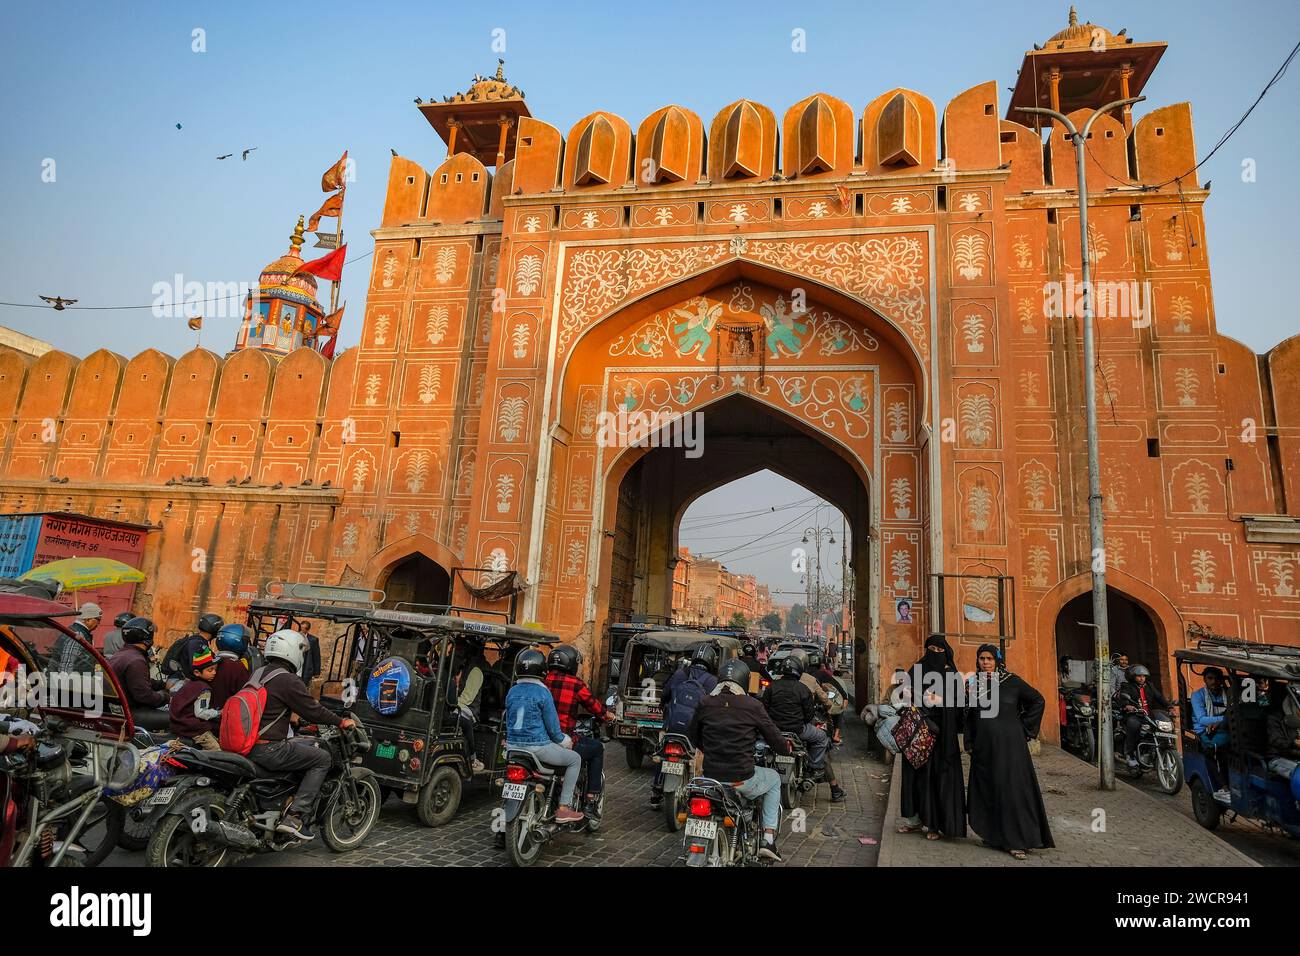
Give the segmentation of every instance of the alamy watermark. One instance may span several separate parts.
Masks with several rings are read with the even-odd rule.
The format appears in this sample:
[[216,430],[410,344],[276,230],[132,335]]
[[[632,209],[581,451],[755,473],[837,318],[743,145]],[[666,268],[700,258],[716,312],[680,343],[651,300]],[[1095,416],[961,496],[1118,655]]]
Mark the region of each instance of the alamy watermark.
[[0,675],[0,711],[28,709],[64,709],[84,711],[88,717],[100,717],[104,711],[103,675],[99,672],[68,672],[54,671],[27,673],[25,666],[20,665],[15,673]]
[[658,411],[631,411],[621,406],[617,412],[602,412],[597,415],[597,443],[602,447],[663,447],[684,449],[686,458],[699,458],[703,454],[704,416],[700,412],[685,413]]

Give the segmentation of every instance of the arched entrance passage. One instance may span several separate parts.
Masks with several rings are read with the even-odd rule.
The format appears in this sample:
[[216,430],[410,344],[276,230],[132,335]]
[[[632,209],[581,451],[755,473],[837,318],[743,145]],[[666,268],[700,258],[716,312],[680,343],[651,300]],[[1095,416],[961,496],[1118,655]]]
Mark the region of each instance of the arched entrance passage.
[[[1111,653],[1128,653],[1131,663],[1144,663],[1151,671],[1155,682],[1163,692],[1173,693],[1175,686],[1172,659],[1173,651],[1184,646],[1184,625],[1181,617],[1166,596],[1145,582],[1116,569],[1107,569],[1107,608]],[[1082,573],[1059,584],[1048,593],[1040,605],[1037,634],[1054,636],[1053,642],[1040,641],[1040,674],[1055,673],[1060,656],[1092,658],[1095,646],[1091,597],[1091,574]],[[1053,660],[1047,660],[1048,653],[1056,654]]]
[[[668,607],[676,521],[689,502],[709,489],[762,469],[772,469],[833,502],[854,523],[856,586],[867,590],[859,597],[856,634],[863,645],[858,660],[914,659],[926,621],[924,583],[929,556],[930,476],[925,383],[916,352],[897,328],[856,300],[796,276],[735,262],[643,298],[585,330],[565,360],[553,397],[553,416],[540,485],[546,495],[534,529],[535,619],[551,624],[597,657],[612,609]],[[681,448],[630,448],[638,434],[669,435],[669,444],[682,444],[702,426],[704,443],[696,458]],[[914,603],[911,620],[894,621],[894,600],[903,597]],[[890,567],[888,594],[881,590],[881,566]],[[878,682],[863,675],[859,686],[869,694]]]
[[401,602],[421,604],[444,605],[452,603],[450,570],[459,564],[455,556],[441,544],[423,535],[415,535],[394,543],[375,554],[367,564],[364,580],[371,586],[385,591],[387,606],[391,607]]

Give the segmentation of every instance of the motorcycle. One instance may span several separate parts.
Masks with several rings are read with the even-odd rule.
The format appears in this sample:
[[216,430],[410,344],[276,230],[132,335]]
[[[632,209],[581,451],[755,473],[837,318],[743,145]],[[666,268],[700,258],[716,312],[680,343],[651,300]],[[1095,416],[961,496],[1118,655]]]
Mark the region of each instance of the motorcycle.
[[1095,713],[1092,693],[1086,688],[1061,689],[1064,706],[1064,721],[1062,726],[1061,739],[1063,748],[1075,754],[1087,763],[1094,763],[1096,758]]
[[[66,739],[67,724],[51,716],[36,732],[37,749],[29,753],[21,751],[0,757],[0,866],[90,867],[98,865],[111,853],[117,842],[120,819],[112,814],[103,795],[104,787],[91,766],[88,749],[82,742]],[[18,728],[3,723],[0,732],[18,732]]]
[[[1117,765],[1128,769],[1133,779],[1139,779],[1145,773],[1155,771],[1160,789],[1166,794],[1174,795],[1182,788],[1184,777],[1182,759],[1177,747],[1177,739],[1172,718],[1164,711],[1144,711],[1125,712],[1122,707],[1132,702],[1124,695],[1118,695],[1116,701],[1113,725],[1115,758]],[[1129,766],[1124,755],[1125,721],[1133,713],[1141,718],[1140,734],[1137,749],[1137,767]]]
[[679,832],[686,814],[685,784],[690,775],[689,770],[694,764],[695,750],[688,737],[680,734],[667,733],[664,738],[658,757],[661,765],[663,788],[663,799],[662,808],[668,832]]
[[[223,751],[208,751],[182,747],[172,751],[164,760],[178,772],[146,804],[165,808],[146,846],[146,860],[151,867],[219,866],[239,856],[284,851],[303,842],[290,835],[277,833],[276,828],[292,802],[299,780],[297,773],[267,774],[247,757]],[[348,731],[329,726],[315,729],[321,747],[331,754],[332,762],[308,823],[320,826],[325,844],[338,853],[361,846],[377,822],[383,797],[373,772],[361,766],[361,754],[369,751],[372,742],[358,720]],[[305,737],[313,728],[301,728]]]
[[[761,801],[753,801],[744,796],[731,784],[702,776],[692,778],[684,787],[684,799],[687,806],[683,839],[685,862],[688,867],[766,866],[772,862],[759,855],[763,832],[762,809]],[[756,750],[756,766],[770,766],[782,758],[760,742]],[[776,827],[780,831],[783,807]]]
[[[554,767],[542,763],[530,750],[507,750],[506,755],[507,764],[503,784],[503,817],[506,847],[512,864],[521,867],[530,866],[538,860],[543,847],[552,837],[561,832],[598,832],[603,814],[606,794],[603,773],[599,799],[580,820],[572,823],[559,823],[554,819],[560,804],[563,774]],[[578,718],[573,734],[574,738],[596,736],[594,719],[588,715]],[[589,793],[587,783],[588,765],[584,761],[575,788],[575,794]]]

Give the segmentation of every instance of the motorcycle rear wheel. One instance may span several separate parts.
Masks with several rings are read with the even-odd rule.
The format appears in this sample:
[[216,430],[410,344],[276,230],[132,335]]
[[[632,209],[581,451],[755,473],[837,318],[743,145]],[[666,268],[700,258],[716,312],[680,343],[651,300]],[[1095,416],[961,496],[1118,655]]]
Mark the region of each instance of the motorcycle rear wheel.
[[636,741],[631,743],[624,744],[625,756],[628,768],[632,770],[639,770],[643,766],[644,758],[644,751],[640,742]]
[[1078,756],[1086,763],[1094,764],[1097,762],[1096,745],[1095,740],[1091,732],[1085,731],[1079,735],[1081,738],[1078,751]]
[[530,792],[526,797],[518,815],[508,825],[506,835],[506,844],[509,857],[513,865],[520,867],[527,867],[535,863],[540,856],[544,841],[535,839],[533,831],[538,813],[538,799],[535,792]]
[[377,781],[373,774],[366,774],[355,779],[358,801],[353,807],[350,815],[346,803],[346,791],[343,783],[322,824],[322,834],[327,847],[336,852],[347,852],[363,844],[377,822],[383,798]]
[[797,807],[801,799],[802,791],[795,779],[794,769],[792,768],[782,775],[780,789],[782,807],[787,810],[792,810]]
[[678,815],[685,812],[688,798],[686,794],[687,788],[685,783],[680,783],[675,791],[664,794],[663,805],[664,821],[668,832],[673,833],[679,832],[684,824],[678,820]]
[[223,816],[225,811],[224,798],[212,791],[201,791],[186,798],[177,813],[170,813],[161,820],[150,838],[146,848],[146,863],[152,867],[221,867],[231,853],[228,847],[201,838],[201,834],[193,833],[193,811],[201,809],[209,820]]

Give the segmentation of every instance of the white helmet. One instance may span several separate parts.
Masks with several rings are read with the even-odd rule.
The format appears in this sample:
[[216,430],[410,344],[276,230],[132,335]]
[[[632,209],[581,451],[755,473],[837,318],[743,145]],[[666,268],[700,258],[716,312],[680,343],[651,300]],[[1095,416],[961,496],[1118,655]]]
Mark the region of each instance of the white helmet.
[[291,629],[283,629],[272,634],[267,640],[263,653],[266,658],[277,658],[292,664],[295,673],[300,673],[302,668],[305,650],[305,640],[299,632]]

